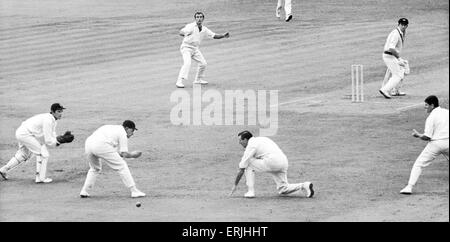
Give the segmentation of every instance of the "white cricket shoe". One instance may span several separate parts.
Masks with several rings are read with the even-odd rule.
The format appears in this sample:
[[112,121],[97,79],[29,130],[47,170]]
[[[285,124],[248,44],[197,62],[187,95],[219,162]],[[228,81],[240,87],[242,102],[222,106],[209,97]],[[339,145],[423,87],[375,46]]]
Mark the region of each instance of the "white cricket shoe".
[[253,191],[249,191],[243,195],[245,196],[243,197],[248,198],[254,198],[255,196],[255,192]]
[[138,190],[137,191],[133,191],[131,194],[131,197],[134,198],[145,197],[146,195],[146,194]]
[[50,178],[46,178],[43,180],[38,179],[40,178],[36,178],[35,183],[51,183],[53,180]]
[[201,80],[196,80],[192,83],[195,84],[207,85],[209,83],[207,81],[200,79]]
[[185,87],[183,83],[180,81],[176,83],[176,87],[179,88],[184,88]]
[[91,196],[85,191],[81,191],[80,193],[80,197],[83,198],[88,198]]
[[277,8],[276,11],[276,17],[279,18],[281,17],[281,11],[282,7],[281,6]]
[[314,196],[314,192],[313,185],[311,182],[305,182],[304,184],[304,188],[306,192],[306,197],[310,198]]
[[406,93],[398,90],[397,91],[393,91],[389,94],[392,96],[406,96]]
[[0,171],[0,177],[1,175],[4,180],[8,180],[8,178],[6,172],[4,172]]
[[401,194],[410,195],[412,194],[412,186],[408,185],[400,191]]

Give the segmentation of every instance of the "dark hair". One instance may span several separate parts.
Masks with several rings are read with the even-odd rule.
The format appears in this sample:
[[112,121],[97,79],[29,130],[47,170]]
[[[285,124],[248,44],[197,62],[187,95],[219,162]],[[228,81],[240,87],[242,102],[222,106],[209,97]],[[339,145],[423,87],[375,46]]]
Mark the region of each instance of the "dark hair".
[[196,13],[195,11],[194,18],[195,20],[196,15],[200,14],[204,17],[202,18],[205,18],[205,16],[203,12],[197,11]]
[[249,139],[254,136],[252,134],[251,132],[250,134],[250,132],[246,130],[247,131],[243,131],[238,134],[239,137],[240,135],[241,139],[241,140],[246,139],[248,140]]
[[434,95],[431,95],[429,96],[423,101],[430,105],[434,105],[435,109],[437,107],[439,107],[439,102],[438,98]]
[[51,112],[56,112],[57,110],[61,110],[65,109],[63,106],[58,103],[55,103],[51,105]]
[[129,128],[134,130],[138,130],[137,129],[134,122],[130,120],[125,120],[122,125],[124,127]]

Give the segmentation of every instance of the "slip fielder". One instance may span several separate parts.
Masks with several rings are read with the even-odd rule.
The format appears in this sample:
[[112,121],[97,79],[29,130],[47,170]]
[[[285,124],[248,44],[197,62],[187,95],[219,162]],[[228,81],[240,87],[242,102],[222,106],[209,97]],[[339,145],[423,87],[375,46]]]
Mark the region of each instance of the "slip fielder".
[[188,24],[182,29],[180,30],[179,35],[184,38],[180,47],[180,51],[182,55],[184,63],[180,70],[176,85],[179,88],[184,88],[183,81],[187,80],[191,64],[191,59],[192,59],[199,63],[196,76],[193,84],[198,84],[205,85],[209,83],[204,80],[204,74],[207,64],[205,59],[199,49],[200,44],[204,37],[207,36],[210,38],[216,39],[229,38],[229,33],[221,34],[217,34],[208,29],[206,26],[203,26],[204,16],[203,12],[196,12],[194,15],[195,22]]
[[85,152],[90,168],[87,174],[84,185],[80,193],[80,198],[86,198],[90,197],[88,192],[94,187],[96,180],[102,169],[101,159],[114,170],[117,171],[125,186],[130,189],[131,194],[131,198],[144,197],[146,194],[137,189],[133,178],[126,162],[123,158],[136,158],[140,157],[142,153],[138,151],[128,152],[128,139],[133,135],[135,130],[137,130],[134,122],[130,120],[125,120],[122,125],[104,125],[99,128],[90,136],[86,139],[85,146]]
[[255,172],[265,172],[270,174],[275,182],[279,195],[287,195],[295,192],[301,190],[304,195],[309,198],[314,195],[313,184],[310,182],[292,184],[288,183],[287,177],[288,165],[288,160],[286,156],[278,146],[277,144],[267,137],[254,137],[248,130],[238,133],[239,143],[246,149],[239,165],[239,169],[230,196],[234,193],[243,174],[245,174],[248,191],[243,197],[250,198],[256,197],[254,188],[255,180]]

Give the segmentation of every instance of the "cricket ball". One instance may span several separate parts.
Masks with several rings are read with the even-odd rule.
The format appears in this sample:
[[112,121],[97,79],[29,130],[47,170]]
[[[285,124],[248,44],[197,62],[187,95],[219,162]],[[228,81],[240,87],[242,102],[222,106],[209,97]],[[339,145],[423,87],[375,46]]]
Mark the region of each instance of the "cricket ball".
[[137,202],[136,205],[136,207],[141,207],[141,203],[139,202]]

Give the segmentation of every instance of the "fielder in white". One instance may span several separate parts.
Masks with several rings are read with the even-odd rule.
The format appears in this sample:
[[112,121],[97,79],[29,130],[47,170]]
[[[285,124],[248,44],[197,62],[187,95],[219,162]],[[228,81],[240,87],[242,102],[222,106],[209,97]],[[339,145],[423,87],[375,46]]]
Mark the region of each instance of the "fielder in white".
[[390,99],[391,95],[398,96],[402,96],[407,95],[399,90],[405,76],[405,72],[408,71],[409,73],[409,66],[408,62],[400,57],[403,46],[405,40],[406,30],[408,26],[409,22],[406,18],[400,18],[398,21],[398,27],[392,31],[387,38],[384,48],[384,51],[382,56],[383,60],[392,76],[389,79],[381,88],[379,91],[385,98]]
[[[284,0],[284,1],[285,21],[288,22],[292,19],[292,5],[291,0]],[[278,0],[278,1],[276,9],[276,17],[279,18],[281,17],[281,11],[283,8],[283,0]]]
[[49,157],[48,147],[54,147],[59,145],[64,142],[72,142],[70,141],[65,141],[59,142],[57,139],[56,132],[57,120],[62,119],[62,113],[65,108],[58,103],[51,104],[50,112],[36,115],[24,121],[16,131],[15,135],[18,142],[19,148],[15,155],[10,160],[6,165],[0,168],[0,175],[6,180],[8,179],[7,174],[8,173],[34,156],[36,157],[36,172],[35,183],[48,183],[53,182],[51,178],[46,177],[47,165]]
[[133,121],[125,120],[122,125],[104,125],[99,128],[90,136],[86,139],[85,146],[85,153],[90,167],[83,187],[80,193],[80,198],[86,198],[90,197],[88,192],[94,187],[96,180],[102,169],[101,159],[114,170],[117,171],[126,187],[130,189],[132,198],[144,197],[146,194],[137,189],[129,168],[126,162],[123,158],[136,158],[140,157],[142,153],[139,151],[128,152],[128,139],[133,135],[135,130],[137,130]]
[[267,137],[255,137],[248,131],[244,131],[238,134],[239,138],[239,143],[246,149],[239,165],[239,169],[230,196],[234,193],[243,174],[245,174],[248,191],[243,197],[250,198],[256,197],[254,188],[255,180],[255,172],[265,172],[270,174],[275,182],[279,195],[286,195],[301,190],[305,196],[309,198],[314,195],[313,184],[310,182],[292,184],[288,183],[287,177],[288,165],[288,160],[286,156],[278,146],[277,144]]
[[438,155],[442,154],[449,161],[449,110],[439,107],[439,99],[433,95],[425,98],[425,108],[429,115],[425,123],[425,129],[423,134],[422,134],[413,129],[413,136],[422,140],[428,141],[428,143],[422,152],[416,160],[412,168],[408,184],[405,188],[400,191],[401,194],[412,194],[412,190],[422,172],[422,168],[427,167]]
[[222,34],[217,34],[208,29],[206,26],[203,26],[204,16],[203,12],[196,12],[194,15],[195,22],[186,25],[179,33],[184,38],[180,47],[180,51],[182,55],[184,63],[180,70],[176,85],[179,88],[184,88],[183,81],[187,80],[191,64],[191,58],[199,63],[197,73],[193,84],[200,84],[205,85],[209,83],[204,80],[204,74],[207,64],[205,59],[199,49],[200,44],[204,37],[207,36],[210,38],[216,39],[229,38],[229,33]]

